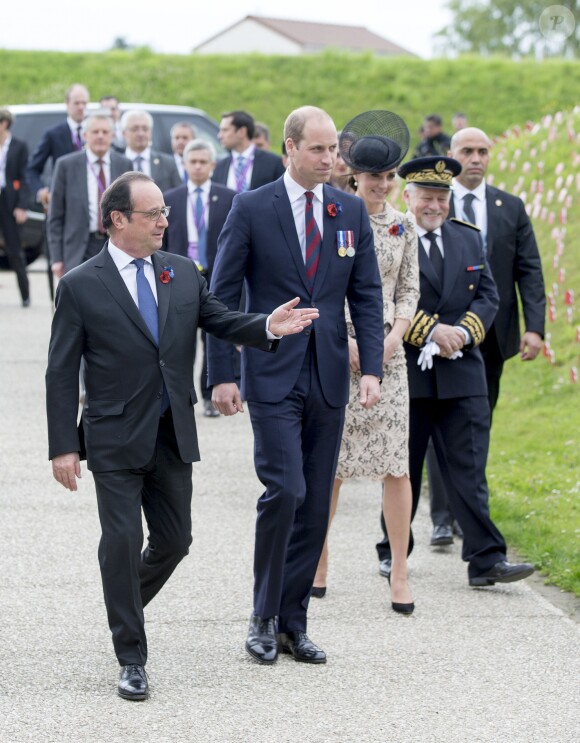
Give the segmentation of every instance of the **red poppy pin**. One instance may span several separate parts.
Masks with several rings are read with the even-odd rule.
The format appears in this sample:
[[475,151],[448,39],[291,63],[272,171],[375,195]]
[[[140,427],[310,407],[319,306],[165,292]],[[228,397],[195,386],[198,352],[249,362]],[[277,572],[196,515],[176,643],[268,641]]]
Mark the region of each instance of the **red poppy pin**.
[[170,266],[164,266],[161,274],[160,275],[160,281],[164,284],[168,284],[174,277],[174,269]]
[[342,214],[342,203],[338,202],[332,202],[327,205],[327,214],[333,218]]
[[390,227],[388,231],[391,236],[399,236],[403,234],[405,232],[403,224],[395,224]]
[[18,180],[14,180],[12,183],[13,190],[15,191],[19,191],[21,187],[21,182]]

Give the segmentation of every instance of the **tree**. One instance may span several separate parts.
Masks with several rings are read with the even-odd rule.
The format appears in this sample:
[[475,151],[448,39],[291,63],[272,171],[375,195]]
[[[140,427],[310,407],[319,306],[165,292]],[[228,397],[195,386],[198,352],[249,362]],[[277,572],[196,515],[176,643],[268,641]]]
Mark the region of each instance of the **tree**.
[[[579,0],[554,0],[552,5],[565,6],[573,16],[543,14],[552,3],[548,0],[495,0],[449,0],[447,5],[454,19],[448,27],[440,30],[436,35],[438,50],[445,54],[475,53],[485,56],[496,54],[505,55],[515,58],[526,56],[535,56],[540,59],[547,56],[580,57],[580,25]],[[573,17],[578,24],[573,29]]]

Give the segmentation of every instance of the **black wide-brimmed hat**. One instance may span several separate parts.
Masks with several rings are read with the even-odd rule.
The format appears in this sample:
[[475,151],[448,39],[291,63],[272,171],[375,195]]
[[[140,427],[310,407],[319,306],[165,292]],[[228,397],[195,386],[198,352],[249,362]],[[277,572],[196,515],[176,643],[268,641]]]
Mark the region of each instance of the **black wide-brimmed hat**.
[[398,175],[402,178],[406,179],[408,183],[414,183],[419,186],[427,188],[450,189],[452,186],[452,178],[460,174],[462,167],[460,162],[451,157],[437,156],[428,156],[430,157],[417,158],[409,161],[403,165],[398,170]]
[[339,151],[345,163],[354,171],[377,173],[389,170],[397,166],[404,158],[409,148],[410,136],[408,128],[402,118],[393,112],[384,110],[371,110],[358,115],[345,125],[339,138]]

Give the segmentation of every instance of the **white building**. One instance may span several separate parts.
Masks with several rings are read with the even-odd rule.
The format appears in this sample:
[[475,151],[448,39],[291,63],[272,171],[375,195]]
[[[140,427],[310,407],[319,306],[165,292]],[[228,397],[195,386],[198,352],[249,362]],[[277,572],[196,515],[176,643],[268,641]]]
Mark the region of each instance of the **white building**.
[[361,52],[370,51],[379,56],[390,56],[399,55],[416,56],[407,50],[371,32],[364,27],[286,20],[249,15],[241,20],[194,48],[193,52],[201,54],[237,54],[254,52],[287,56],[316,53],[328,49],[335,49],[351,52]]

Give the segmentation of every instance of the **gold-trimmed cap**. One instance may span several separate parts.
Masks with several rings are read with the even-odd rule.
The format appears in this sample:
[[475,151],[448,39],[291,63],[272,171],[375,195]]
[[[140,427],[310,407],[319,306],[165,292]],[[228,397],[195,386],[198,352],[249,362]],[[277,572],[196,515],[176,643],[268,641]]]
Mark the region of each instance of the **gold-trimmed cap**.
[[407,162],[400,166],[397,172],[400,177],[406,179],[408,183],[414,183],[419,186],[429,188],[450,189],[452,184],[452,178],[457,176],[462,170],[461,164],[453,158],[440,156],[430,157],[417,158]]

